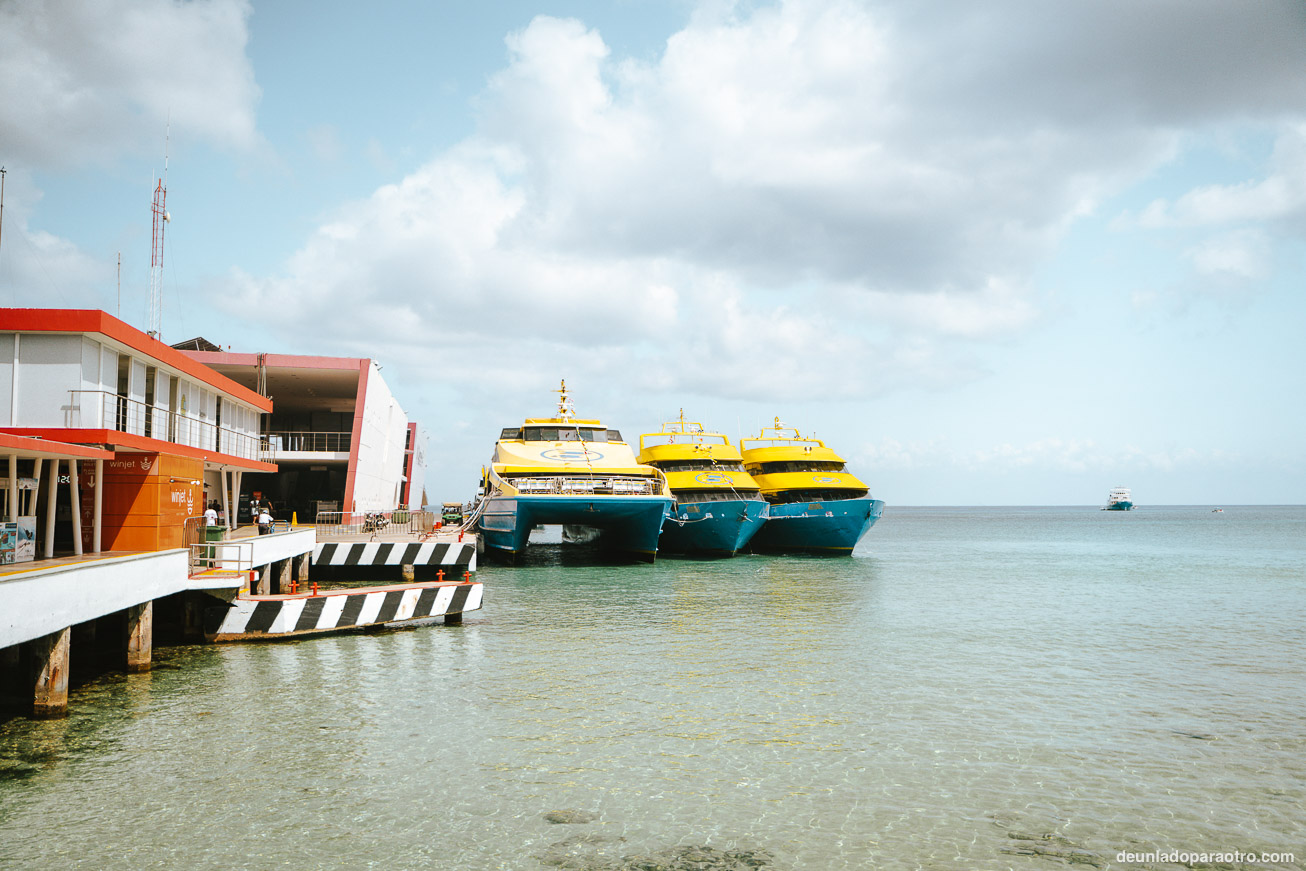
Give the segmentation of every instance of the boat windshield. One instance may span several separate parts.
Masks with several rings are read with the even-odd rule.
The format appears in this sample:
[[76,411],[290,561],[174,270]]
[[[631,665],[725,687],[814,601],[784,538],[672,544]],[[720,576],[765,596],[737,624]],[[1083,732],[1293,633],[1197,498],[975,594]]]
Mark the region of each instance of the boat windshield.
[[699,471],[703,470],[744,472],[743,466],[741,462],[715,461],[709,459],[704,460],[671,462],[658,462],[653,465],[665,472],[676,472]]
[[576,441],[591,442],[609,442],[609,431],[603,428],[526,426],[523,430],[523,440],[529,442],[572,442]]
[[839,462],[809,461],[796,462],[792,461],[777,461],[754,464],[757,471],[753,473],[768,474],[824,471],[829,472],[843,472],[847,470],[845,464]]

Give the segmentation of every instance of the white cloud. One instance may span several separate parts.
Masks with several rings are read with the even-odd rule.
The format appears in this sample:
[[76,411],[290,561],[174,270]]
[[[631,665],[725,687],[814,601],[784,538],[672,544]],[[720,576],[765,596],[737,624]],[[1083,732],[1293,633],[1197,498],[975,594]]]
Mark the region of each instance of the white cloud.
[[[975,378],[963,344],[1017,335],[1039,321],[1042,301],[1029,276],[1074,221],[1175,153],[1181,133],[1172,124],[1250,111],[1282,115],[1306,81],[1291,59],[1303,52],[1276,34],[1293,7],[1270,4],[1261,20],[1233,15],[1221,3],[1165,4],[1140,17],[1132,5],[1117,2],[1053,12],[1036,3],[954,4],[943,11],[836,0],[789,0],[759,7],[707,5],[649,62],[614,57],[599,33],[578,21],[539,17],[507,39],[509,60],[478,100],[478,134],[325,225],[289,262],[283,276],[249,285],[302,304],[305,319],[352,338],[360,316],[404,325],[385,337],[417,346],[433,337],[469,351],[492,346],[505,374],[532,360],[584,360],[594,347],[650,385],[703,388],[702,371],[734,396],[869,395],[899,384]],[[1254,270],[1251,237],[1202,257],[1207,270]],[[1244,44],[1255,57],[1190,64],[1191,46]],[[1167,58],[1190,78],[1178,89]],[[831,359],[843,362],[837,383],[827,377]],[[1219,79],[1234,75],[1242,91]],[[1256,75],[1236,71],[1247,60]]]
[[203,0],[181,3],[170,0],[35,0],[0,4],[0,162],[7,165],[9,182],[5,207],[4,256],[0,263],[0,283],[56,305],[117,308],[113,300],[114,266],[86,254],[76,243],[44,230],[31,228],[42,193],[36,180],[41,173],[110,163],[122,155],[143,151],[162,156],[165,128],[171,123],[173,135],[243,150],[259,145],[254,116],[259,94],[245,50],[250,6],[243,0]]
[[1263,279],[1270,273],[1271,247],[1266,235],[1259,230],[1245,229],[1204,240],[1203,245],[1188,250],[1187,255],[1199,273],[1203,275],[1236,280]]
[[1135,220],[1126,215],[1123,221],[1151,229],[1244,224],[1248,222],[1275,222],[1306,217],[1306,122],[1290,125],[1278,135],[1265,178],[1226,185],[1203,185],[1184,194],[1172,202],[1161,200],[1151,202]]
[[201,0],[182,4],[173,0],[34,0],[0,5],[0,136],[9,164],[48,169],[108,160],[124,152],[159,143],[168,119],[192,139],[203,139],[234,148],[250,148],[258,143],[254,111],[260,95],[245,50],[250,7],[245,0]]

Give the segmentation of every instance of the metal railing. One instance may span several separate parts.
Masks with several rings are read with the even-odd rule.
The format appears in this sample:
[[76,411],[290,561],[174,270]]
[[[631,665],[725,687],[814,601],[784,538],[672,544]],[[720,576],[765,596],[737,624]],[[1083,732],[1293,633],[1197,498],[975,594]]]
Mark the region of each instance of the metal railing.
[[[70,428],[100,428],[133,434],[249,459],[258,459],[260,451],[259,435],[233,430],[184,413],[161,408],[104,390],[71,390],[72,400],[65,410],[65,424]],[[83,408],[83,401],[92,408]]]
[[318,540],[358,535],[378,534],[397,535],[424,535],[432,531],[440,515],[427,511],[398,510],[377,512],[317,512],[315,526]]
[[268,458],[284,452],[313,453],[348,453],[351,449],[353,433],[347,432],[274,431],[261,434],[260,453]]
[[221,541],[192,544],[189,549],[190,557],[190,570],[192,574],[203,571],[215,570],[234,573],[244,573],[253,569],[253,545],[251,540],[239,540],[235,541]]
[[566,477],[521,477],[505,479],[507,483],[515,487],[522,495],[658,495],[661,491],[660,480],[640,477],[573,478]]
[[183,523],[183,546],[188,549],[190,556],[190,569],[192,573],[213,567],[211,563],[203,563],[198,560],[199,551],[197,549],[209,544],[219,544],[223,542],[207,542],[207,529],[212,528],[221,529],[224,543],[230,531],[226,526],[209,527],[206,520],[203,516],[187,517]]

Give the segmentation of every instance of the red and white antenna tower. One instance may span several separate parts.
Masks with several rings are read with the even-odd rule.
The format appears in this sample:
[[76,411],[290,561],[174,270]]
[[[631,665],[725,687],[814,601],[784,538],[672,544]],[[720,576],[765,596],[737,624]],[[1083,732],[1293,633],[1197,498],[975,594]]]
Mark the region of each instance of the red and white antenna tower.
[[161,330],[164,238],[166,225],[171,219],[166,209],[166,187],[170,125],[165,141],[165,167],[163,177],[158,180],[154,193],[153,204],[153,225],[148,331],[149,335],[162,341]]

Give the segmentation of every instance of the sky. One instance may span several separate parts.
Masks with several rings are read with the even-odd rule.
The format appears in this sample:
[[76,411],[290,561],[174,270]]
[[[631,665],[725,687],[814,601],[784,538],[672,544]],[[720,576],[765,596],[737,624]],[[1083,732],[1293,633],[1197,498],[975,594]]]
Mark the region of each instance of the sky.
[[429,502],[470,498],[501,428],[553,412],[559,380],[566,379],[580,416],[600,418],[632,440],[680,414],[737,439],[779,419],[836,449],[877,497],[898,505],[1100,505],[1113,485],[1130,486],[1139,505],[1306,503],[1306,4],[1298,0],[985,0],[779,0],[651,0],[368,3],[220,0],[0,0],[0,163],[6,171],[0,258],[0,306],[99,308],[148,328],[152,195],[166,162],[168,211],[161,325],[167,343],[202,336],[234,351],[373,357],[406,413],[426,430]]

